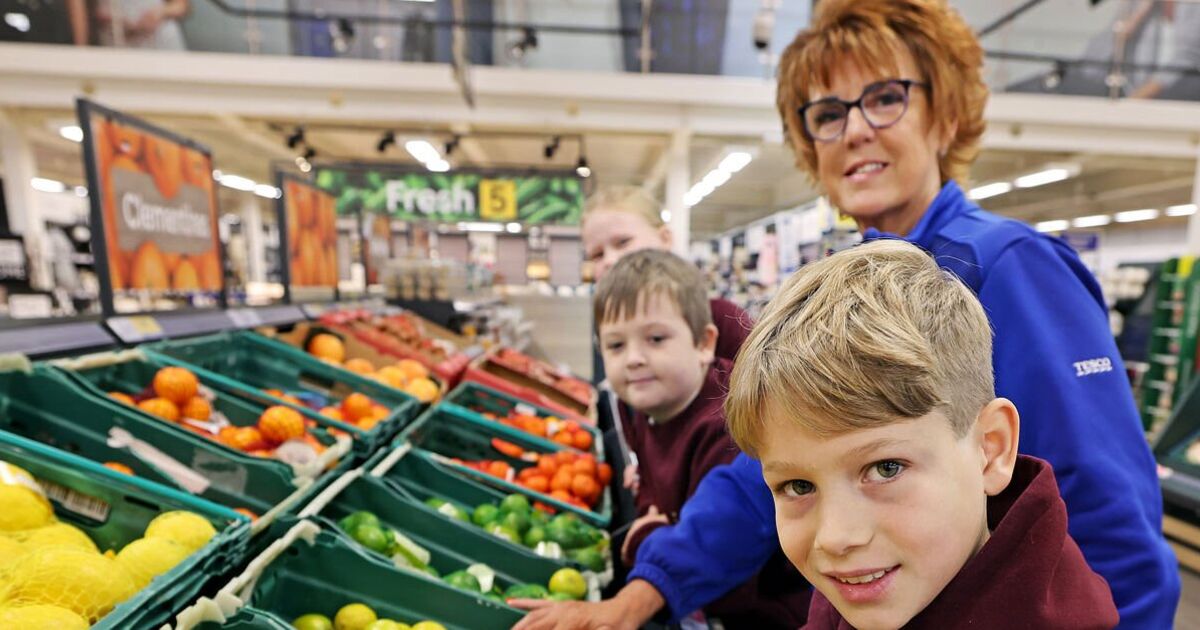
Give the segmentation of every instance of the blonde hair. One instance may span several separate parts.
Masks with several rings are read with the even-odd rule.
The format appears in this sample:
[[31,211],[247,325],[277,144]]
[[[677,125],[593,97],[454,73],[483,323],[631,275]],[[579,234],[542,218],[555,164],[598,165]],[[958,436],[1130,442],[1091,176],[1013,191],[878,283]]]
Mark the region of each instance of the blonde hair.
[[661,217],[662,204],[642,187],[625,185],[603,187],[589,197],[584,209],[582,221],[586,222],[588,216],[600,211],[620,211],[634,214],[641,217],[653,228],[659,228],[665,224]]
[[695,266],[670,252],[644,249],[623,256],[603,278],[596,288],[593,305],[593,320],[598,333],[603,324],[631,318],[639,308],[644,309],[652,296],[662,295],[678,308],[692,334],[694,344],[700,344],[705,328],[712,323],[711,307],[708,300],[703,277]]
[[725,406],[729,431],[742,451],[755,455],[765,419],[786,419],[824,437],[923,416],[935,410],[944,412],[958,437],[966,435],[981,408],[994,398],[991,330],[983,308],[970,289],[918,247],[900,240],[883,240],[860,245],[800,269],[786,282],[759,320],[736,358]]
[[981,74],[984,53],[973,31],[946,0],[821,0],[809,28],[801,31],[781,56],[778,74],[777,105],[784,127],[784,136],[797,153],[797,165],[817,180],[817,159],[814,141],[805,133],[798,109],[810,100],[814,87],[829,87],[839,62],[850,61],[864,71],[881,70],[897,73],[897,52],[907,50],[914,60],[921,77],[908,77],[929,83],[930,123],[948,134],[952,123],[958,125],[944,155],[939,155],[939,170],[942,184],[952,179],[964,184],[971,164],[978,155],[980,139],[986,127],[983,115],[989,92]]

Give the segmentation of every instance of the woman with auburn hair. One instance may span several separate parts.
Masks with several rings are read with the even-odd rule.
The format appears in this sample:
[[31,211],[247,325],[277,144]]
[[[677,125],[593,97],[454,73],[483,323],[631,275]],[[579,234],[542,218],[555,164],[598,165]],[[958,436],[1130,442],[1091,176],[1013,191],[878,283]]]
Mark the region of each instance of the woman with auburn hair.
[[[987,90],[981,75],[983,51],[969,26],[946,0],[821,0],[810,25],[785,49],[779,65],[777,103],[788,141],[796,152],[798,166],[814,179],[833,204],[856,221],[865,239],[901,238],[921,246],[977,293],[995,332],[993,355],[996,395],[1011,399],[1021,412],[1020,452],[1047,460],[1053,466],[1069,516],[1069,530],[1092,569],[1108,580],[1124,628],[1171,628],[1180,590],[1176,562],[1161,533],[1162,503],[1154,463],[1145,440],[1121,359],[1109,330],[1103,298],[1095,280],[1066,243],[1035,232],[1030,226],[983,211],[959,188],[979,148]],[[710,471],[686,505],[677,523],[657,530],[644,541],[626,587],[613,599],[595,604],[569,603],[534,612],[516,627],[520,630],[552,628],[635,628],[665,607],[671,621],[683,618],[754,574],[779,547],[774,520],[774,496],[764,483],[760,463],[741,454],[733,463]]]

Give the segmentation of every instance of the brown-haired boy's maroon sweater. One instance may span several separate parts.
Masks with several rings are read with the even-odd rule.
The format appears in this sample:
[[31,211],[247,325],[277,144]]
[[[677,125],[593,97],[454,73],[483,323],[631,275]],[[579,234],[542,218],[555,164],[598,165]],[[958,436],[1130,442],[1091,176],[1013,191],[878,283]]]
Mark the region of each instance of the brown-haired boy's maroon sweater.
[[[1119,619],[1107,581],[1090,569],[1067,529],[1067,513],[1050,466],[1042,460],[1019,455],[1011,483],[1004,492],[988,500],[989,540],[926,608],[903,627],[913,629],[969,628],[973,630],[1005,630],[1016,628],[1067,630],[1114,629]],[[820,592],[813,593],[806,630],[854,630]]]
[[[645,515],[653,505],[673,523],[677,521],[681,509],[707,472],[716,466],[731,462],[739,452],[726,430],[723,408],[732,366],[730,361],[717,358],[709,369],[704,383],[695,400],[682,412],[667,422],[654,425],[644,413],[635,411],[631,420],[623,419],[630,449],[637,454],[640,479],[636,502],[639,517]],[[720,618],[727,628],[795,628],[804,621],[809,595],[807,584],[779,551],[762,571],[744,584],[704,609],[706,614]],[[632,566],[640,543],[660,525],[647,525],[630,534],[627,553],[623,558],[627,566]]]

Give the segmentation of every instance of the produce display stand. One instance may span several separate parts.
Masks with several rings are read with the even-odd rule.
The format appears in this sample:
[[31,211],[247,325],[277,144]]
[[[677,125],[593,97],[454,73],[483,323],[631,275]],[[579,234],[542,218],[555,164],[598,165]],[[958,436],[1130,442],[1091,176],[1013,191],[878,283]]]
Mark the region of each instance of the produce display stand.
[[452,387],[457,383],[470,361],[470,355],[459,351],[453,344],[436,341],[426,335],[424,327],[417,324],[407,314],[381,318],[368,315],[360,311],[351,311],[322,316],[321,323],[344,337],[353,337],[372,348],[378,353],[398,359],[411,359],[419,361],[441,380]]
[[[467,382],[461,384],[443,399],[442,406],[452,408],[461,413],[476,416],[478,420],[493,422],[503,419],[513,413],[537,416],[541,418],[558,418],[554,411],[525,402],[515,396],[475,382]],[[598,461],[606,461],[602,433],[594,426],[579,421],[580,428],[593,436],[592,453],[597,456]],[[490,420],[481,414],[490,413],[497,419]]]
[[1193,273],[1194,259],[1190,256],[1168,260],[1161,268],[1155,296],[1150,340],[1147,356],[1149,367],[1143,379],[1140,406],[1144,429],[1151,432],[1162,427],[1180,396],[1188,387],[1195,370],[1197,334],[1200,329],[1200,274]]
[[557,407],[566,409],[575,415],[588,418],[593,425],[596,420],[598,395],[594,387],[584,380],[560,370],[556,367],[511,348],[501,347],[491,351],[475,360],[470,369],[494,375],[516,386],[537,392],[554,403]]
[[435,620],[451,630],[477,630],[481,628],[509,628],[520,620],[521,614],[505,606],[487,601],[433,579],[416,575],[379,562],[367,552],[324,525],[310,520],[301,520],[279,535],[277,540],[249,563],[245,571],[223,586],[214,596],[201,598],[176,616],[175,630],[255,629],[272,628],[288,630],[292,619],[308,613],[320,612],[329,616],[346,604],[359,601],[373,608],[380,616],[411,624],[421,620]]
[[203,517],[218,531],[208,543],[109,612],[91,627],[95,630],[119,630],[156,627],[169,621],[175,612],[195,599],[205,582],[243,560],[250,536],[250,519],[229,509],[159,484],[111,470],[91,461],[0,430],[0,460],[16,465],[31,474],[46,492],[59,519],[83,530],[101,550],[121,547],[140,537],[150,521],[165,511],[185,510]]

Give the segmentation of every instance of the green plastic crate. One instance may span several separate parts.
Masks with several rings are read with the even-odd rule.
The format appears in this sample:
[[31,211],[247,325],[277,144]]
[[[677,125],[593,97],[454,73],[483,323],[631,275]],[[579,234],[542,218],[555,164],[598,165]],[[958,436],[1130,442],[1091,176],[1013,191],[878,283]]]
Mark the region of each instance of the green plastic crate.
[[[463,412],[477,416],[479,420],[489,421],[481,414],[484,412],[492,414],[498,418],[505,418],[513,411],[534,415],[543,418],[552,417],[561,418],[558,414],[548,409],[534,405],[490,387],[474,382],[464,382],[449,393],[441,404],[446,405],[453,405]],[[593,446],[590,452],[596,456],[598,461],[605,461],[603,438],[601,432],[594,427],[580,422],[579,427],[591,433],[593,440]],[[557,446],[556,442],[530,435],[548,447]]]
[[[447,518],[436,510],[382,480],[365,474],[365,468],[345,474],[301,513],[307,516],[319,516],[328,520],[328,526],[352,544],[356,544],[349,535],[336,527],[336,522],[354,512],[362,510],[374,513],[382,523],[397,530],[431,553],[431,566],[444,576],[477,563],[485,563],[496,572],[497,583],[503,591],[516,584],[531,583],[547,586],[554,572],[564,567],[562,563],[530,553],[528,549],[510,544],[469,523]],[[377,561],[391,566],[391,558],[363,548],[364,552]],[[600,585],[594,575],[590,581],[589,594],[598,601]]]
[[[316,414],[325,423],[348,433],[354,437],[354,452],[364,457],[384,444],[414,418],[422,406],[415,398],[388,386],[320,360],[290,345],[248,331],[240,331],[158,343],[142,347],[155,358],[190,369],[220,388],[255,400],[276,404],[283,404],[311,412],[326,405],[335,405],[352,392],[361,392],[392,411],[388,417],[368,431],[351,424]],[[312,401],[312,407],[299,406],[265,393],[264,389],[277,389]]]
[[[468,528],[481,529],[457,520],[425,505],[425,501],[432,498],[448,501],[469,512],[477,506],[487,503],[498,503],[509,494],[495,487],[464,476],[447,466],[436,461],[430,453],[411,448],[411,444],[404,444],[394,451],[382,451],[364,467],[369,475],[388,485],[398,494],[418,503],[420,508],[441,518],[444,526],[454,529]],[[513,552],[529,557],[547,560],[588,573],[588,568],[565,557],[554,559],[544,558],[523,545],[496,538],[497,542],[508,547]],[[605,554],[606,568],[595,573],[600,586],[606,586],[613,578],[611,550]]]
[[151,520],[165,511],[186,510],[208,519],[217,530],[217,536],[166,574],[159,576],[133,597],[120,604],[93,626],[93,630],[151,628],[167,622],[176,610],[194,600],[207,580],[231,565],[242,561],[248,544],[250,523],[247,518],[229,509],[160,485],[113,471],[93,462],[46,446],[23,437],[0,431],[0,459],[24,469],[37,479],[51,499],[59,520],[77,526],[89,535],[101,550],[119,548],[140,537]]
[[325,531],[315,522],[304,520],[296,524],[250,564],[246,572],[235,578],[211,598],[203,598],[177,616],[178,628],[198,627],[206,629],[289,628],[289,621],[306,613],[321,613],[332,619],[339,608],[351,603],[363,603],[375,610],[379,616],[410,624],[424,620],[436,621],[453,630],[508,629],[523,616],[517,611],[450,587],[440,581],[403,571],[376,561],[355,545],[333,532]]
[[[14,370],[0,373],[0,429],[83,457],[96,463],[115,462],[129,466],[137,477],[183,491],[189,490],[179,473],[140,454],[142,450],[108,445],[114,429],[127,431],[133,438],[147,444],[189,470],[182,474],[199,473],[207,482],[207,488],[194,487],[200,497],[230,507],[245,507],[263,517],[264,522],[255,526],[256,532],[277,513],[299,508],[312,488],[312,477],[299,475],[287,464],[242,453],[115,400],[102,393],[98,394],[64,371],[45,365],[35,365],[29,372]],[[247,405],[244,401],[232,399],[230,406]],[[343,457],[342,469],[349,465],[350,457]]]
[[502,454],[492,447],[491,440],[497,438],[517,445],[529,452],[544,453],[558,452],[566,447],[534,437],[522,431],[484,419],[477,414],[465,411],[456,405],[438,405],[428,410],[397,438],[396,444],[410,443],[418,449],[436,454],[447,468],[501,489],[508,493],[519,493],[563,511],[575,513],[587,522],[605,529],[611,520],[612,504],[610,489],[605,487],[600,502],[595,511],[580,508],[563,502],[550,496],[449,461],[450,457],[474,462],[483,459],[505,461],[517,471],[536,464]]

